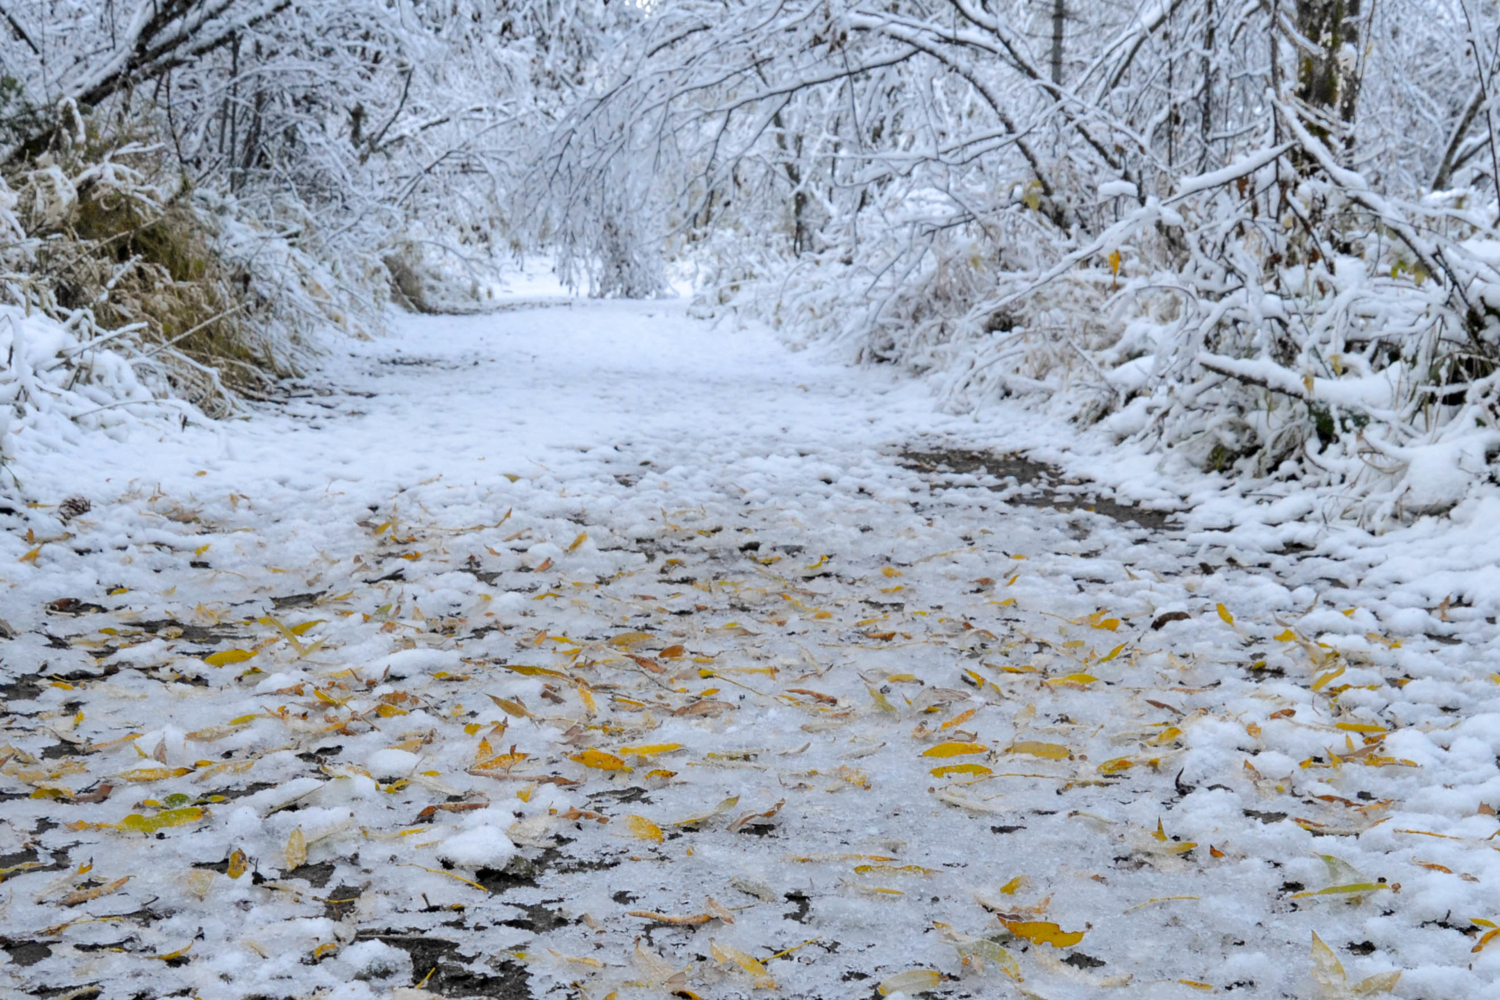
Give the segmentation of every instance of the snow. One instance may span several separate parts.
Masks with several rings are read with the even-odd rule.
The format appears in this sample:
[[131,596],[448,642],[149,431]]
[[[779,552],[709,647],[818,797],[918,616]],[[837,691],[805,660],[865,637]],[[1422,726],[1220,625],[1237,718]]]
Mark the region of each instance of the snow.
[[[0,512],[0,583],[14,639],[0,639],[3,944],[43,943],[0,971],[6,996],[96,982],[108,995],[189,991],[206,996],[454,996],[514,979],[526,994],[847,996],[912,969],[937,970],[945,997],[1091,997],[1112,984],[1143,998],[1198,995],[1183,979],[1250,997],[1315,996],[1310,935],[1328,942],[1352,982],[1400,968],[1396,996],[1493,997],[1500,961],[1467,930],[1494,918],[1497,741],[1495,497],[1465,493],[1450,515],[1378,537],[1322,517],[1296,494],[1256,495],[1008,403],[963,416],[938,413],[925,386],[887,368],[846,369],[811,351],[789,354],[768,332],[702,323],[677,302],[585,302],[516,281],[528,307],[482,316],[394,320],[390,338],[336,344],[322,370],[244,420],[167,432],[146,422],[122,425],[125,442],[83,435],[17,451],[25,501]],[[942,468],[976,447],[1058,463],[1050,499],[1021,473]],[[959,957],[976,938],[1008,950],[1025,982]],[[996,915],[1084,933],[1062,949],[1008,931]],[[1323,854],[1390,888],[1301,897],[1338,884]],[[117,826],[199,808],[150,834]],[[63,522],[55,504],[81,493],[94,509]],[[764,961],[772,991],[724,947]],[[978,743],[976,753],[923,756],[944,743]],[[649,912],[708,920],[661,924]]]

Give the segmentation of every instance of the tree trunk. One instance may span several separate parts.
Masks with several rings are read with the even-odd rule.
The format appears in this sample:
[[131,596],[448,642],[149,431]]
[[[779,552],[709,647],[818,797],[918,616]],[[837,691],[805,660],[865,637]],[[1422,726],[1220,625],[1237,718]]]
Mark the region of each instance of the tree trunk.
[[1353,153],[1353,129],[1359,88],[1358,24],[1363,0],[1296,0],[1296,27],[1299,33],[1316,47],[1316,52],[1299,52],[1296,95],[1308,114],[1310,131],[1337,149],[1341,144],[1346,158]]
[[1051,52],[1051,80],[1054,85],[1062,85],[1066,10],[1066,0],[1053,0]]

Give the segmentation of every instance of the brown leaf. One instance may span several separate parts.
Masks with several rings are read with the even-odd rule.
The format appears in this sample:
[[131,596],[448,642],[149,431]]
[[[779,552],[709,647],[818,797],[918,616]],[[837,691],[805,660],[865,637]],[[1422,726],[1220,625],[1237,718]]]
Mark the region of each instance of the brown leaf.
[[490,804],[486,799],[472,802],[442,803],[426,806],[419,814],[415,822],[427,822],[439,811],[455,813],[465,812],[487,808]]
[[603,824],[609,823],[609,817],[599,813],[587,810],[580,810],[575,806],[569,808],[567,812],[558,814],[559,818],[568,821],[575,821],[585,819],[591,819]]
[[712,915],[707,913],[689,915],[673,915],[660,913],[652,911],[636,910],[638,911],[629,911],[627,915],[672,925],[688,925],[705,924],[716,918]]
[[664,673],[665,669],[652,659],[634,654],[626,653],[627,657],[642,667],[654,673]]
[[62,901],[63,906],[73,906],[99,898],[117,891],[127,883],[133,876],[127,875],[108,884],[88,889],[77,890],[68,894]]
[[709,699],[703,699],[682,707],[673,711],[674,715],[685,716],[715,715],[727,710],[734,710],[736,706],[727,702]]
[[[728,829],[732,831],[736,831],[755,820],[762,819],[770,819],[776,816],[785,803],[785,799],[781,799],[770,809],[763,812],[751,812],[744,815],[729,824]],[[764,825],[759,822],[754,825]]]
[[73,802],[80,803],[97,804],[106,800],[114,788],[112,784],[105,782],[100,784],[92,790],[75,796]]

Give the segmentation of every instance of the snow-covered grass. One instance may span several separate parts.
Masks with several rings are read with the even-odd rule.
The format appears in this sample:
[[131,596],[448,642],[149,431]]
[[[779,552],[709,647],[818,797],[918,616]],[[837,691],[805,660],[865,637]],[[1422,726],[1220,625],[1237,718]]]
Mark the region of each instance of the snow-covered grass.
[[[391,339],[349,343],[284,406],[223,427],[58,442],[52,460],[27,464],[24,500],[0,512],[4,619],[0,927],[8,995],[95,988],[105,996],[659,995],[833,997],[899,990],[957,997],[1199,996],[1343,996],[1360,984],[1404,997],[1489,998],[1500,975],[1500,946],[1483,948],[1497,861],[1496,605],[1481,506],[1375,539],[1239,496],[1214,479],[1170,480],[1133,452],[1009,404],[964,418],[935,413],[927,390],[887,369],[850,369],[783,352],[769,333],[695,323],[674,303],[573,303],[484,317],[402,320]],[[1061,456],[1132,504],[1180,511],[1166,527],[1139,527],[1089,510],[1088,487],[1056,477],[1047,509],[1043,485],[942,468],[940,450],[999,446]],[[71,494],[91,499],[92,511],[56,506]]]

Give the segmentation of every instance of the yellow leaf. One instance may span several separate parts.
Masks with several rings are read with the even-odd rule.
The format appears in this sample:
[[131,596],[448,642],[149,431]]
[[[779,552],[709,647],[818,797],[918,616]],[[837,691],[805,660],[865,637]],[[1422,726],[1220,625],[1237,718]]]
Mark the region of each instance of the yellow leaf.
[[619,752],[622,756],[640,756],[644,757],[667,753],[681,749],[683,745],[674,743],[658,744],[620,747]]
[[208,665],[217,667],[242,662],[256,655],[253,651],[236,648],[217,652],[203,658]]
[[939,758],[982,753],[987,753],[990,748],[983,744],[968,742],[943,742],[923,752],[922,756]]
[[193,945],[190,941],[187,946],[172,952],[164,954],[147,956],[162,961],[171,961],[182,957],[188,953]]
[[1116,631],[1121,623],[1120,619],[1114,618],[1107,618],[1092,624],[1092,627],[1103,630]]
[[248,869],[248,859],[242,850],[236,848],[229,857],[226,873],[231,879],[239,879]]
[[24,563],[30,562],[34,564],[43,548],[39,545],[20,557],[18,561]]
[[288,869],[294,869],[300,867],[307,861],[307,848],[305,836],[300,826],[294,829],[289,836],[285,850],[285,856]]
[[1298,637],[1296,633],[1290,628],[1286,628],[1285,630],[1274,637],[1275,641],[1284,642],[1296,641]]
[[1179,979],[1178,982],[1199,990],[1210,991],[1216,989],[1213,985],[1206,983],[1184,979]]
[[1129,643],[1122,643],[1114,648],[1099,660],[1100,663],[1108,662],[1118,656],[1126,647]]
[[654,769],[647,772],[645,777],[666,780],[676,776],[677,772],[664,769]]
[[1312,686],[1312,690],[1316,692],[1327,686],[1331,682],[1346,672],[1346,666],[1341,665],[1335,669],[1324,674],[1315,679]]
[[892,714],[899,714],[898,710],[887,698],[883,693],[874,687],[867,685],[867,689],[872,699],[875,703],[878,709],[884,712]]
[[650,633],[635,631],[617,634],[608,640],[608,645],[625,647],[634,646],[651,641],[657,637]]
[[124,818],[116,827],[123,831],[150,834],[165,828],[178,826],[198,821],[207,816],[207,811],[197,806],[162,811],[150,816],[132,814]]
[[1330,886],[1321,890],[1305,892],[1295,894],[1290,898],[1303,898],[1327,895],[1338,895],[1359,894],[1384,890],[1389,890],[1393,887],[1384,883],[1366,883]]
[[664,838],[662,831],[656,824],[642,816],[631,815],[627,817],[627,822],[631,835],[636,838],[661,843]]
[[889,579],[903,575],[901,572],[889,566],[882,568],[882,574]]
[[[529,755],[523,752],[516,752],[513,745],[510,753],[498,754],[476,762],[470,770],[486,771],[493,770],[508,770],[526,759]],[[481,741],[483,745],[486,741]]]
[[1353,732],[1364,733],[1384,733],[1388,731],[1383,727],[1378,725],[1365,723],[1355,723],[1341,722],[1336,724],[1337,729]]
[[1402,970],[1394,970],[1387,972],[1370,976],[1351,987],[1351,992],[1357,996],[1361,996],[1392,991],[1398,982],[1402,974]]
[[572,552],[577,550],[588,538],[587,532],[581,532],[573,541],[569,546],[567,551]]
[[301,637],[313,627],[326,621],[325,619],[314,619],[292,626],[289,630],[292,634]]
[[1003,894],[1012,895],[1029,884],[1029,879],[1023,875],[1014,878],[1001,887],[999,891]]
[[500,664],[503,668],[525,676],[536,676],[567,677],[563,672],[543,667],[511,664]]
[[531,714],[520,701],[503,698],[490,694],[491,700],[509,716],[520,718],[529,718]]
[[881,996],[888,996],[895,993],[921,994],[937,989],[943,982],[941,974],[936,971],[928,969],[913,969],[892,976],[882,981],[876,988]]
[[951,719],[941,724],[939,730],[945,730],[963,724],[973,717],[977,713],[977,708],[970,708]]
[[1174,741],[1182,735],[1182,729],[1175,727],[1168,727],[1147,742],[1160,746],[1165,745]]
[[1066,948],[1074,946],[1082,940],[1086,931],[1063,932],[1057,923],[1041,921],[1012,921],[1001,918],[1001,922],[1012,934],[1037,944],[1046,944],[1056,948]]
[[1007,748],[1007,752],[1028,754],[1034,756],[1049,759],[1063,759],[1071,757],[1071,752],[1066,746],[1036,741],[1023,741],[1013,744]]
[[588,748],[578,754],[570,756],[569,759],[582,764],[587,767],[608,771],[632,771],[622,759],[610,753],[592,748]]
[[1346,978],[1345,971],[1334,953],[1314,931],[1311,940],[1311,955],[1313,966],[1313,978],[1322,986],[1328,989],[1339,990],[1345,988]]
[[192,772],[193,768],[186,767],[172,768],[158,767],[160,768],[138,768],[118,776],[125,780],[133,782],[148,782],[164,780],[179,777]]
[[1099,679],[1086,673],[1076,672],[1061,677],[1050,679],[1046,682],[1051,686],[1070,686],[1085,687]]
[[194,551],[194,556],[202,556],[211,547],[211,543],[208,543],[198,547]]
[[754,978],[756,988],[775,989],[776,983],[763,963],[747,953],[726,945],[721,945],[711,938],[710,951],[716,961],[723,962],[733,961]]
[[1118,275],[1121,263],[1121,255],[1119,250],[1115,249],[1108,255],[1108,259],[1112,275]]
[[1488,945],[1491,941],[1500,936],[1500,927],[1486,931],[1471,950],[1471,954],[1479,952]]
[[1134,762],[1130,758],[1122,757],[1106,761],[1102,763],[1098,766],[1097,771],[1102,774],[1114,774],[1122,772],[1134,766]]
[[982,765],[970,763],[941,766],[931,769],[931,774],[936,777],[954,774],[988,775],[992,773],[992,769]]
[[1220,618],[1228,624],[1233,625],[1235,620],[1234,617],[1223,603],[1218,603],[1215,607]]

